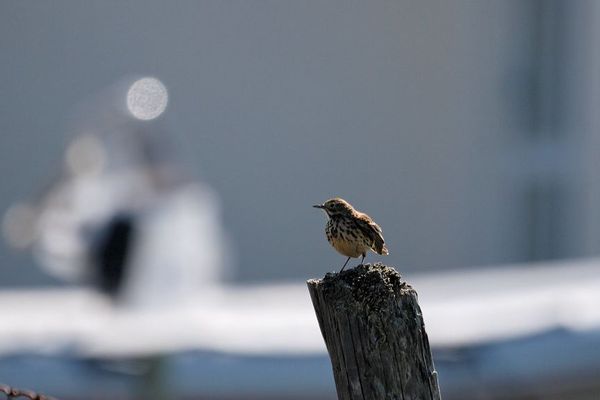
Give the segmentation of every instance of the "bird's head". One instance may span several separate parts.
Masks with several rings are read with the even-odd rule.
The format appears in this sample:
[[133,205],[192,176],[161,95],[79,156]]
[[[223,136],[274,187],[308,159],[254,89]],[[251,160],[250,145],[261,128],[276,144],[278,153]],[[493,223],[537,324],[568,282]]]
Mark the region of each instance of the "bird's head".
[[328,200],[324,203],[319,205],[314,205],[313,207],[322,209],[326,212],[329,217],[351,215],[354,210],[352,206],[346,201],[340,198],[333,198]]

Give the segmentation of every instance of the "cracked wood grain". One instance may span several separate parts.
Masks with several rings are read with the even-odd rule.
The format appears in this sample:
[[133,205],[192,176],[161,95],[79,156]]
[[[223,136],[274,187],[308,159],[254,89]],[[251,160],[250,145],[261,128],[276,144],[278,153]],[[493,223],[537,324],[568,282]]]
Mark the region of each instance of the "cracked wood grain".
[[341,273],[328,273],[323,279],[307,281],[308,288],[331,361],[339,400],[441,400],[440,391],[416,291],[406,283],[394,269],[380,264],[366,264]]

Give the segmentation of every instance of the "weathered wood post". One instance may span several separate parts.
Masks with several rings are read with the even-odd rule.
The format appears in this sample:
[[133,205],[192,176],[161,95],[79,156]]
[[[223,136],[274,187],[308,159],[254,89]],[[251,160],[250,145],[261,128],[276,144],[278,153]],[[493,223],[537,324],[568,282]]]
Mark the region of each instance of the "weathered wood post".
[[392,268],[379,264],[366,264],[340,273],[328,273],[322,280],[309,280],[307,284],[321,330],[330,356],[339,400],[375,400],[379,399],[418,400],[440,400],[441,396],[422,316],[415,290],[400,278],[400,274]]

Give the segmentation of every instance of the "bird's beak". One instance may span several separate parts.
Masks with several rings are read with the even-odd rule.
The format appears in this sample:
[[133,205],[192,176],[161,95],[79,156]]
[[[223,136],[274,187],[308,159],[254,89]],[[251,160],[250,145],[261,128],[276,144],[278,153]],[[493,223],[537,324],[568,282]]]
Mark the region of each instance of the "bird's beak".
[[316,204],[318,205],[313,205],[314,208],[324,209],[324,205],[322,205]]

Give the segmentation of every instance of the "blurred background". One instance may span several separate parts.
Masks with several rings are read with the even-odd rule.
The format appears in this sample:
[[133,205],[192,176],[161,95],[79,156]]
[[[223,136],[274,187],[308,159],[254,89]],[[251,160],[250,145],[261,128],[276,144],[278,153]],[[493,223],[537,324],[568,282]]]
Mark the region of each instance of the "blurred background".
[[370,214],[383,227],[391,256],[366,258],[395,266],[418,290],[445,399],[599,399],[600,391],[600,179],[597,153],[600,149],[600,2],[579,0],[341,2],[145,1],[0,2],[0,146],[2,241],[0,245],[0,381],[67,399],[335,399],[333,376],[304,281],[339,268],[345,259],[330,248],[324,236],[325,217],[310,206],[337,195]]

